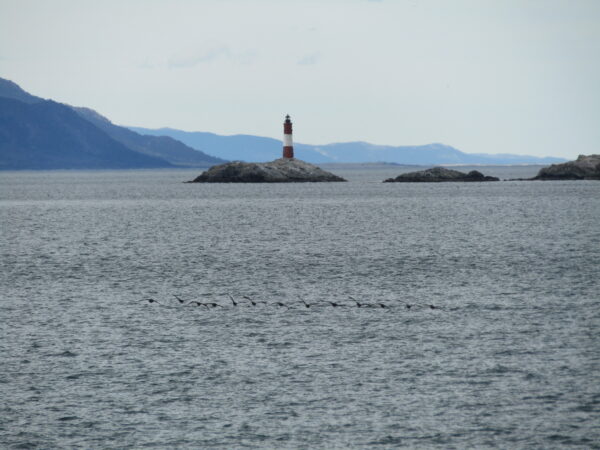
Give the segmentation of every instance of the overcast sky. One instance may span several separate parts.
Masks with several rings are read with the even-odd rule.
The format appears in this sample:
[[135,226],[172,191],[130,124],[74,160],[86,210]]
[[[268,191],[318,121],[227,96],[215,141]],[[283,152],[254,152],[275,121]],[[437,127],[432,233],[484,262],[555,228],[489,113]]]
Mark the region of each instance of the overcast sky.
[[358,0],[219,0],[101,0],[0,0],[0,77],[11,79],[33,94],[74,105],[91,107],[118,124],[155,128],[164,127],[229,134],[243,133],[280,138],[285,113],[292,115],[295,142],[317,144],[362,140],[377,144],[408,145],[441,142],[470,153],[510,153],[573,158],[579,154],[600,153],[600,1],[592,0],[382,0],[378,1]]

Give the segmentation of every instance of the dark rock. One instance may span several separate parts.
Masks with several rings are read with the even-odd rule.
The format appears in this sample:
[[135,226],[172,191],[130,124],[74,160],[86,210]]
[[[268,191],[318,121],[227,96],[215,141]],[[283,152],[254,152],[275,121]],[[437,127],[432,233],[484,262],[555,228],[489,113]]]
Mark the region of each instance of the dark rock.
[[263,163],[249,163],[237,161],[232,162],[215,166],[204,172],[191,182],[226,183],[257,183],[266,182],[270,183],[279,182],[323,182],[346,181],[342,178],[323,170],[316,166],[294,158],[282,158],[271,162]]
[[556,164],[540,169],[538,175],[532,180],[600,180],[600,155],[596,154],[594,155],[579,155],[576,161],[572,161],[560,164]]
[[466,174],[462,172],[450,169],[440,167],[437,167],[426,170],[402,174],[395,178],[386,179],[384,182],[472,182],[495,181],[499,181],[497,177],[485,176],[479,172],[474,170]]

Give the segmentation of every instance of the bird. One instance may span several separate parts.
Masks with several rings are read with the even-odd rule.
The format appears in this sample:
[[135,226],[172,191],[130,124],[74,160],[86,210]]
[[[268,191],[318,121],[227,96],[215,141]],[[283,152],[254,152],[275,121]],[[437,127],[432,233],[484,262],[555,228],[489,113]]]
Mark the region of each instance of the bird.
[[434,306],[436,305],[429,304],[431,305],[428,305],[430,309],[439,309],[441,308]]
[[139,301],[144,301],[150,303],[150,304],[155,303],[165,308],[172,308],[174,307],[170,305],[166,305],[160,302],[153,298],[144,298],[146,299],[142,299]]
[[343,307],[344,305],[334,302],[330,301],[325,301],[330,304],[332,305],[330,306],[337,307]]
[[193,301],[187,304],[189,305],[202,306],[206,306],[206,305],[198,301]]
[[251,297],[245,296],[241,296],[245,299],[251,302],[252,305],[255,306],[259,303],[263,303],[263,304],[266,302],[259,301],[255,301],[250,298]]
[[290,307],[287,305],[281,302],[275,302],[275,306],[276,305],[280,307],[285,307],[289,309]]
[[305,306],[307,308],[311,308],[309,307],[313,305],[310,304],[305,302],[304,299],[300,299]]
[[413,305],[409,304],[407,304],[405,305],[406,309],[411,309]]
[[389,308],[388,306],[382,303],[377,303],[372,306],[376,307],[385,308]]
[[201,303],[204,305],[208,307],[209,307],[209,306],[214,308],[215,307],[219,307],[223,308],[224,307],[216,303],[212,302],[207,302],[209,303]]
[[348,297],[355,302],[358,308],[365,306],[369,306],[369,305],[358,302],[357,300],[350,296]]
[[228,294],[228,295],[232,302],[234,307],[237,306],[238,306],[238,304],[230,294]]
[[184,304],[185,302],[185,301],[176,295],[172,294],[174,298],[175,297],[177,299],[180,304]]

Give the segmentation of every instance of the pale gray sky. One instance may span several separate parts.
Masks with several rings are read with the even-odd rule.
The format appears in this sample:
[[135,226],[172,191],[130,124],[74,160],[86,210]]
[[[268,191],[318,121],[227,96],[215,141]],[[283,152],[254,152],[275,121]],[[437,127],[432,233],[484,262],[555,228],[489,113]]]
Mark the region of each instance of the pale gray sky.
[[166,126],[193,131],[209,131],[221,134],[245,133],[280,138],[284,114],[292,114],[296,141],[313,144],[360,140],[378,144],[403,145],[441,142],[471,153],[513,153],[572,158],[581,153],[600,153],[600,0],[559,0],[318,0],[169,0],[0,0],[0,77],[11,79],[33,94],[80,106],[90,106],[116,123],[154,128]]

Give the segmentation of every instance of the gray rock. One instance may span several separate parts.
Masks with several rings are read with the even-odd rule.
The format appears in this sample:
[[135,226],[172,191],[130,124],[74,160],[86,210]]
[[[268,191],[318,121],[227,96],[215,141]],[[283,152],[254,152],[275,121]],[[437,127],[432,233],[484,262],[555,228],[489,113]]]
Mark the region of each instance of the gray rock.
[[471,182],[494,181],[499,181],[497,177],[486,176],[475,170],[472,171],[467,174],[459,171],[438,167],[399,175],[398,177],[386,179],[384,182]]
[[249,163],[237,161],[214,166],[197,177],[191,182],[226,183],[257,183],[266,182],[270,183],[287,182],[323,182],[346,181],[346,180],[331,173],[323,170],[316,166],[294,158],[282,158],[266,163]]
[[600,155],[596,154],[594,155],[579,155],[576,161],[572,161],[560,164],[554,164],[548,167],[542,168],[533,180],[600,180]]

